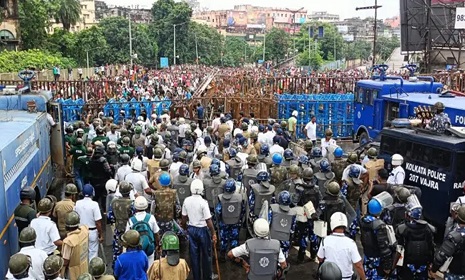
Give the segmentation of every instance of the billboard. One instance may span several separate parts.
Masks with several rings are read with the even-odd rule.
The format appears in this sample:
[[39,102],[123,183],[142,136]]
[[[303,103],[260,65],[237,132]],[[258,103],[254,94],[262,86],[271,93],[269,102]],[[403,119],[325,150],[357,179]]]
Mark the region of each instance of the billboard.
[[227,11],[227,26],[231,28],[246,27],[248,22],[247,16],[247,12],[245,11],[240,11],[231,10]]
[[465,0],[431,0],[431,5],[449,4],[452,4],[465,3]]

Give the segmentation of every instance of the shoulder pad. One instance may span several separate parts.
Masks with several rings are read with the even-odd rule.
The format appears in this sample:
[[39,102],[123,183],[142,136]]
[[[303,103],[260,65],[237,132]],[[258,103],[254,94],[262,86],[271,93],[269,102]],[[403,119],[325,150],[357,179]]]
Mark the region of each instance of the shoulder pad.
[[381,228],[381,227],[385,227],[385,223],[380,219],[375,219],[372,223],[373,229],[376,229],[374,230]]
[[405,232],[407,228],[408,227],[404,224],[400,224],[397,228],[396,231],[401,235],[403,235]]
[[456,244],[460,243],[462,239],[462,233],[458,232],[460,231],[455,230],[451,232],[450,232],[447,238],[449,239]]

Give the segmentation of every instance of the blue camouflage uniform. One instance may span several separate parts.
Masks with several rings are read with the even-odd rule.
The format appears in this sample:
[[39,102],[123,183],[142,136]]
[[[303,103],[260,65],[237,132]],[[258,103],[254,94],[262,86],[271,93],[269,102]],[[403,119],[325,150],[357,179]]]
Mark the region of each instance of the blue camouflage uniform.
[[[294,216],[292,220],[292,223],[290,231],[290,240],[289,240],[284,241],[280,240],[281,249],[286,259],[288,258],[290,247],[291,243],[290,242],[295,231],[296,223],[296,217]],[[268,214],[268,219],[271,227],[271,222],[273,217],[273,213],[271,209],[271,207]]]
[[[113,258],[112,266],[114,269],[115,260],[116,262],[117,257],[123,253],[123,245],[120,241],[120,237],[124,234],[125,231],[120,231],[115,227],[114,231],[112,244]],[[116,220],[112,207],[110,206],[108,211],[107,216],[108,221],[112,224],[116,224]],[[133,204],[132,203],[129,217],[133,216],[134,215],[136,211]]]
[[242,203],[240,220],[238,224],[230,225],[224,224],[221,218],[222,216],[222,206],[221,202],[218,202],[214,210],[215,216],[217,217],[217,221],[219,226],[220,250],[222,253],[226,253],[230,244],[230,248],[236,248],[239,244],[239,235],[240,229],[242,225],[242,220],[245,214],[245,209],[246,211],[244,200]]
[[440,113],[435,115],[431,120],[429,124],[430,128],[435,131],[439,133],[444,133],[447,127],[447,124],[451,124],[450,118],[449,118],[447,113],[442,112]]
[[[251,191],[248,198],[249,212],[249,217],[248,217],[251,222],[252,225],[258,217],[254,214],[255,204],[255,195],[253,191]],[[273,195],[270,201],[270,204],[276,203],[275,195],[274,197]]]

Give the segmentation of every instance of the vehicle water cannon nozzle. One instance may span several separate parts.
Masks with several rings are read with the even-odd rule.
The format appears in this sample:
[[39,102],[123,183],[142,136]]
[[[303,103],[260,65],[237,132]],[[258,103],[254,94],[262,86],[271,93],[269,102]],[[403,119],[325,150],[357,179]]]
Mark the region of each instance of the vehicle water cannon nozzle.
[[405,69],[407,69],[409,71],[409,75],[410,77],[414,77],[415,73],[417,69],[417,65],[415,64],[408,64],[400,68]]

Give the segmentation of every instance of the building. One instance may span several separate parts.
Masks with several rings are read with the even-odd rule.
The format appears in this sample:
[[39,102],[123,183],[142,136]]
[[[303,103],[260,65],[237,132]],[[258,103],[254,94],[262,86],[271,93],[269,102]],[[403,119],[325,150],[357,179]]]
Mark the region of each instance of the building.
[[316,12],[312,12],[312,13],[307,15],[307,19],[310,21],[329,22],[336,22],[340,21],[340,16],[335,14],[331,14],[325,11],[317,11]]
[[[81,8],[81,13],[80,18],[81,20],[76,23],[76,25],[71,26],[70,32],[78,32],[82,30],[87,29],[97,24],[98,22],[96,19],[96,5],[95,0],[80,0]],[[55,28],[61,28],[63,27],[61,23],[57,23],[53,18],[52,20],[52,24],[47,31],[52,34]]]
[[17,0],[5,0],[0,2],[0,6],[2,9],[2,15],[3,20],[0,27],[0,50],[18,50],[19,45],[20,41],[19,22],[18,4]]
[[392,28],[400,28],[400,18],[399,16],[395,16],[391,18],[387,18],[384,20],[384,24]]
[[147,23],[151,22],[152,16],[150,7],[143,7],[138,5],[126,6],[125,7],[121,6],[116,6],[108,5],[103,1],[96,0],[96,10],[95,15],[97,22],[105,18],[112,17],[122,17],[127,18],[131,17],[132,22],[139,23]]

